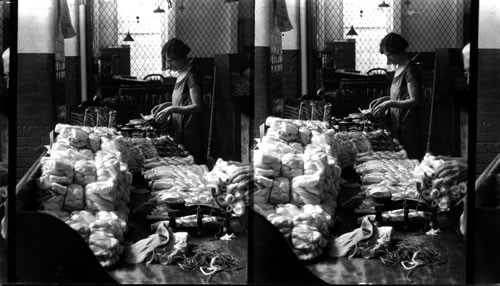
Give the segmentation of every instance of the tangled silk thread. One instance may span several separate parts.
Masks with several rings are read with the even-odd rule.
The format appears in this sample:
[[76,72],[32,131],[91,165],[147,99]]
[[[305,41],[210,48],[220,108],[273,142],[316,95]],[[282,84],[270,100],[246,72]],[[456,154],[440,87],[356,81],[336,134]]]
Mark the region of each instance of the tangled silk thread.
[[387,251],[380,259],[385,265],[395,265],[400,263],[404,269],[408,270],[407,279],[410,280],[409,277],[414,270],[415,269],[422,266],[436,264],[441,260],[441,255],[436,250],[431,248],[425,244],[410,241],[402,240],[397,243],[395,249],[391,251]]
[[239,270],[242,268],[237,259],[232,255],[223,249],[222,247],[210,242],[206,242],[201,244],[194,248],[192,255],[184,255],[180,262],[177,263],[182,270],[187,271],[194,271],[199,269],[204,275],[209,276],[209,279],[218,272]]

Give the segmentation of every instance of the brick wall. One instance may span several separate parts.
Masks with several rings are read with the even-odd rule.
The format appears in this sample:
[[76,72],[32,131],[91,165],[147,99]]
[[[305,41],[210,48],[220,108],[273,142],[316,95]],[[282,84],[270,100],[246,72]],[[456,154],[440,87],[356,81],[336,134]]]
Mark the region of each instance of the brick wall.
[[[8,141],[9,132],[8,125],[9,127],[8,117],[7,113],[2,110],[1,112],[0,110],[0,162],[8,162],[8,145],[9,139]],[[2,100],[1,96],[0,99],[0,103],[2,104],[6,104],[7,100]]]
[[[275,16],[274,21],[274,25],[272,25],[270,39],[271,39],[270,46],[270,53],[271,75],[270,84],[271,92],[270,96],[272,101],[274,102],[283,98],[283,88],[282,84],[283,76],[283,71],[282,44],[282,34],[279,29],[277,25],[277,21]],[[273,103],[273,112],[275,107]]]
[[266,117],[270,114],[270,51],[270,47],[256,47],[254,53],[254,118],[253,131],[254,137],[259,137],[259,125],[265,122]]
[[479,49],[478,54],[478,78],[477,101],[478,108],[477,113],[477,120],[476,169],[476,173],[480,175],[488,165],[500,151],[500,64],[500,49]]
[[55,54],[18,54],[18,76],[17,133],[17,165],[16,176],[19,180],[32,165],[39,156],[43,150],[43,146],[49,144],[49,133],[53,128],[55,113],[53,101],[53,95],[55,88]]
[[283,50],[283,70],[282,74],[283,78],[283,97],[286,99],[297,99],[300,95],[300,67],[300,50]]
[[78,105],[80,102],[80,83],[79,85],[80,79],[80,57],[65,57],[65,79],[64,77],[65,85],[64,83],[65,104],[72,105]]

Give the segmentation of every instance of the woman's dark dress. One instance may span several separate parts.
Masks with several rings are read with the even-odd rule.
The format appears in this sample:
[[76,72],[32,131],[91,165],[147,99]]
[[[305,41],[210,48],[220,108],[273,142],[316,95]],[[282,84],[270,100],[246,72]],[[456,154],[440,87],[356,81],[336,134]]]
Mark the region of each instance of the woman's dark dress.
[[[174,133],[174,138],[176,142],[184,146],[194,158],[197,164],[204,164],[206,160],[204,153],[203,133],[201,121],[201,112],[197,114],[190,114],[172,113],[172,121]],[[200,76],[192,69],[190,69],[184,78],[176,83],[172,95],[172,106],[187,106],[193,104],[191,98],[189,90],[193,87],[199,86],[202,94],[202,81]]]
[[[425,151],[425,138],[422,137],[421,126],[422,122],[421,115],[421,104],[419,103],[419,105],[411,108],[390,108],[391,132],[400,142],[406,151],[409,158],[422,160]],[[398,101],[406,100],[410,98],[407,83],[415,79],[420,84],[420,75],[416,66],[411,61],[400,74],[394,76],[391,86],[390,93],[390,99]],[[420,103],[423,98],[418,98]]]

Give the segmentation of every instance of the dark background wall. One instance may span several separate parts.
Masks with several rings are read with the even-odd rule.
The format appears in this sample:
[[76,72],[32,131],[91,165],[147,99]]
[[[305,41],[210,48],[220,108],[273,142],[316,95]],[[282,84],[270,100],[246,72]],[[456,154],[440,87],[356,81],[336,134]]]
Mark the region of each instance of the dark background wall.
[[55,90],[55,54],[18,54],[18,67],[17,116],[17,165],[16,176],[19,180],[32,165],[39,156],[43,150],[43,146],[49,144],[49,134],[54,126],[55,114],[53,100],[53,94]]
[[276,16],[274,16],[274,24],[271,28],[270,56],[271,73],[270,86],[272,109],[273,110],[275,109],[276,101],[283,99],[283,68],[282,45],[282,34],[278,27],[277,22]]
[[80,57],[74,56],[65,57],[65,69],[64,86],[64,90],[65,104],[72,105],[76,105],[80,103]]
[[254,54],[254,117],[253,133],[255,137],[259,137],[259,126],[264,123],[266,118],[270,113],[270,80],[271,76],[270,58],[270,47],[256,47]]
[[477,122],[476,169],[476,173],[479,175],[500,151],[500,59],[500,49],[479,49],[478,54],[478,78],[477,101],[478,106],[477,115]]
[[294,100],[300,97],[300,50],[283,50],[283,55],[282,53],[283,61],[282,81],[283,95],[284,99],[290,99]]

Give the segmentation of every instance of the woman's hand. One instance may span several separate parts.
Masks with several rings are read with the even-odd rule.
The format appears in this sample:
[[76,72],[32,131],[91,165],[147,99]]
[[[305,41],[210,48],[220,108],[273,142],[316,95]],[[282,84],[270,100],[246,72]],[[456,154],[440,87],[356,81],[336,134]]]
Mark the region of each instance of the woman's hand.
[[436,173],[438,178],[443,178],[443,183],[450,183],[454,181],[467,181],[467,162],[461,159],[453,158],[448,159],[440,158],[444,160],[444,163],[439,166]]
[[369,106],[372,110],[374,108],[381,102],[381,98],[377,98],[370,102]]
[[389,100],[389,97],[388,96],[384,96],[373,100],[373,101],[370,102],[369,107],[370,109],[374,109],[375,107],[381,103]]
[[170,102],[167,102],[159,104],[152,108],[151,113],[152,117],[155,118],[158,112],[159,112],[165,108],[172,105],[172,103]]
[[175,111],[175,107],[173,106],[169,106],[167,107],[166,107],[157,112],[156,113],[154,116],[154,120],[157,122],[163,122]]
[[372,113],[375,117],[379,117],[383,116],[388,109],[389,109],[390,105],[390,101],[385,101],[377,105],[373,108]]

